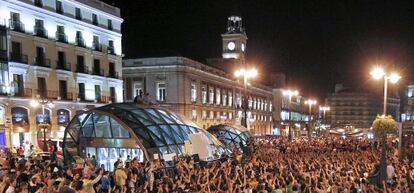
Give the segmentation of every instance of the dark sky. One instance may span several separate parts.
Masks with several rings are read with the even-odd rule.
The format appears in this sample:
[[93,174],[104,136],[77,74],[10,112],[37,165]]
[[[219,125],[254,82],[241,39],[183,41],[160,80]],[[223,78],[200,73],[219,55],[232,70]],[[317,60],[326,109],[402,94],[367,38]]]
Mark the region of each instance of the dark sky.
[[[317,0],[289,1],[271,0],[247,0],[237,2],[248,35],[247,52],[248,63],[256,64],[263,80],[270,72],[283,72],[287,75],[290,86],[297,88],[306,95],[313,95],[321,97],[333,91],[335,83],[343,83],[356,87],[368,87],[379,83],[369,80],[369,71],[374,64],[386,64],[390,70],[397,69],[401,72],[406,83],[410,80],[414,59],[414,1],[355,0],[327,1]],[[206,58],[221,57],[221,39],[220,34],[225,31],[227,16],[234,10],[233,1],[209,0],[130,0],[104,0],[121,8],[121,12],[124,22],[122,27],[123,37],[123,48],[126,58],[165,56],[180,55],[204,62]]]

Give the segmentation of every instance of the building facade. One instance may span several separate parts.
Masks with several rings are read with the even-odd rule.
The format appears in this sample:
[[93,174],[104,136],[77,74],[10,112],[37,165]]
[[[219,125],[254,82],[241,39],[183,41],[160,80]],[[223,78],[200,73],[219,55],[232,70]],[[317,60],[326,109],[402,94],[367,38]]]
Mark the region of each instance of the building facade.
[[[120,9],[96,0],[0,0],[0,22],[1,28],[0,37],[1,64],[0,81],[0,124],[3,129],[0,133],[6,140],[8,146],[17,146],[27,142],[37,144],[39,133],[38,123],[47,123],[51,125],[51,129],[46,131],[48,138],[62,138],[64,127],[77,111],[111,102],[122,102],[122,70],[121,25]],[[31,100],[49,100],[54,104],[53,108],[45,107],[44,111],[39,107],[35,108],[30,106]]]
[[273,101],[274,107],[273,111],[274,127],[273,134],[279,135],[288,136],[289,131],[289,127],[291,127],[291,131],[294,136],[306,135],[307,133],[308,121],[312,115],[311,121],[316,121],[316,117],[318,108],[317,104],[312,106],[311,112],[309,112],[309,106],[305,105],[306,98],[300,95],[292,96],[289,101],[289,97],[283,93],[287,90],[280,88],[273,88]]
[[[126,59],[123,62],[123,74],[125,94],[125,101],[133,101],[135,97],[147,97],[149,101],[160,105],[173,111],[183,115],[192,120],[201,127],[206,129],[212,125],[225,124],[241,124],[242,112],[242,99],[244,91],[243,83],[229,77],[225,72],[220,70],[184,57],[165,57],[163,58]],[[267,88],[253,85],[249,85],[247,89],[248,103],[248,129],[253,133],[270,133],[273,127],[272,114],[272,91]]]
[[[330,123],[332,129],[339,128],[346,128],[367,129],[371,128],[372,124],[375,119],[377,115],[382,114],[383,110],[383,96],[374,93],[363,91],[359,91],[343,88],[339,85],[337,85],[334,93],[333,93],[326,98],[326,102],[329,107],[330,105],[330,110],[327,114],[327,118]],[[399,98],[392,97],[388,97],[387,106],[387,114],[393,116],[399,122],[399,112],[400,102]]]

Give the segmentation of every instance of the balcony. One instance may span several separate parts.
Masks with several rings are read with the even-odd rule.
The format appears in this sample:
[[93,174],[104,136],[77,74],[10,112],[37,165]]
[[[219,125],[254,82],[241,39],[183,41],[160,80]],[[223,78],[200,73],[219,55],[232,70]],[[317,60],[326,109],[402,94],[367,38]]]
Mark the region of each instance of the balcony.
[[28,88],[18,89],[20,88],[15,88],[14,96],[23,97],[32,97],[32,89]]
[[81,37],[76,37],[76,46],[86,48],[86,45],[84,39]]
[[90,72],[88,68],[89,67],[87,67],[83,65],[77,65],[77,67],[76,72],[79,73],[90,74]]
[[63,13],[63,8],[61,7],[57,7],[56,9],[56,13],[63,14],[64,12]]
[[69,100],[69,101],[73,100],[73,94],[70,92],[63,92],[59,93],[60,100]]
[[64,43],[68,43],[67,36],[65,33],[60,32],[56,32],[56,41]]
[[11,52],[10,55],[10,60],[8,61],[21,63],[28,64],[28,57],[27,55],[23,55],[18,53],[15,53]]
[[9,19],[9,25],[10,29],[14,31],[19,32],[25,33],[25,28],[24,24],[20,21],[19,20],[15,20]]
[[40,37],[44,38],[48,38],[48,33],[46,29],[42,26],[36,26],[35,24],[34,29],[34,35]]
[[99,68],[93,68],[92,73],[93,75],[104,76],[104,70]]
[[110,97],[108,96],[100,96],[100,98],[96,101],[99,103],[108,103],[110,99]]
[[36,57],[35,56],[33,65],[38,66],[46,67],[50,68],[51,65],[50,60],[50,59],[43,57]]
[[46,90],[39,89],[35,89],[35,93],[41,97],[39,98],[52,99],[58,99],[59,93],[58,91]]
[[85,93],[78,93],[77,98],[78,98],[82,101],[85,101]]
[[112,78],[119,79],[119,73],[117,72],[109,72],[107,76],[107,77]]
[[115,52],[114,47],[107,47],[107,50],[108,54],[115,55],[116,55]]
[[94,51],[97,51],[102,52],[102,45],[98,42],[93,42],[93,43],[92,47]]
[[71,71],[71,64],[66,62],[57,60],[56,63],[56,69],[61,70]]

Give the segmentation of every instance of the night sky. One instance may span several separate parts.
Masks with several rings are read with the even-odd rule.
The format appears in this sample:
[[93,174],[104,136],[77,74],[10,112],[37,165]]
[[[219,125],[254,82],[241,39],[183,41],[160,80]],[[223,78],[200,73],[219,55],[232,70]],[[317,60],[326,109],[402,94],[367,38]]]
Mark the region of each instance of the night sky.
[[[261,80],[265,80],[267,75],[272,72],[282,72],[287,75],[289,86],[299,89],[304,95],[322,97],[328,93],[332,92],[336,83],[343,83],[358,89],[381,83],[370,80],[368,71],[376,64],[386,64],[389,70],[398,70],[403,76],[404,82],[410,82],[414,58],[414,1],[353,0],[347,1],[311,1],[247,0],[237,2],[238,9],[241,14],[248,38],[247,47],[247,62],[258,66]],[[126,58],[169,56],[184,56],[202,62],[207,58],[221,57],[221,34],[225,31],[227,18],[234,10],[234,1],[204,0],[188,1],[174,0],[104,0],[120,8],[124,22],[122,26],[123,40],[123,50]]]

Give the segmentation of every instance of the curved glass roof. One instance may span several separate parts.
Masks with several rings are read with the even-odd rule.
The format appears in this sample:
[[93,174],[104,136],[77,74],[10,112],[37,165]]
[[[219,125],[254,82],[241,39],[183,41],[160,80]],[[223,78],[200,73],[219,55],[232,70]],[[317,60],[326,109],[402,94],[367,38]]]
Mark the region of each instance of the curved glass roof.
[[233,147],[238,148],[239,151],[242,151],[240,144],[247,145],[247,143],[251,135],[250,134],[248,130],[244,127],[240,125],[232,125],[234,126],[226,125],[216,125],[208,128],[207,131],[214,135],[224,144],[230,147]]
[[[173,112],[158,107],[142,105],[135,103],[113,103],[108,105],[93,109],[75,116],[65,130],[64,141],[64,153],[69,159],[75,156],[84,156],[83,149],[88,146],[92,145],[100,145],[106,143],[106,146],[123,146],[132,140],[137,147],[143,149],[146,159],[153,159],[154,153],[162,157],[167,154],[182,154],[186,152],[184,145],[186,140],[191,142],[190,135],[201,133],[207,144],[210,155],[217,154],[221,154],[226,151],[220,141],[205,130],[200,128],[192,122]],[[92,140],[100,141],[94,144]]]

